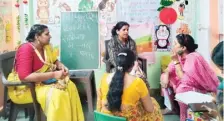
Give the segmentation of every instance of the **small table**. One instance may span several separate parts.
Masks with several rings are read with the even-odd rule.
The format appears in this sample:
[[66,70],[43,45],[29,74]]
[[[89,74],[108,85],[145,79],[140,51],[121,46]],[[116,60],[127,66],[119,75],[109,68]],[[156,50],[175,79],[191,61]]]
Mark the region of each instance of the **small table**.
[[87,95],[87,99],[88,107],[89,112],[93,112],[93,95],[97,94],[96,93],[95,86],[94,71],[72,71],[68,72],[70,73],[70,80],[76,84],[82,83],[83,85],[84,83],[85,93]]

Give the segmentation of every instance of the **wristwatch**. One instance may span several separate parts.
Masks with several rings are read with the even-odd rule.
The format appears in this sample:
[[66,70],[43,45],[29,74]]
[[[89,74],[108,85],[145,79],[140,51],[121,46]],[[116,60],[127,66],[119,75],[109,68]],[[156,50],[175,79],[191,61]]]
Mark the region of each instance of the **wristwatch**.
[[178,61],[174,61],[174,65],[180,64],[180,62]]

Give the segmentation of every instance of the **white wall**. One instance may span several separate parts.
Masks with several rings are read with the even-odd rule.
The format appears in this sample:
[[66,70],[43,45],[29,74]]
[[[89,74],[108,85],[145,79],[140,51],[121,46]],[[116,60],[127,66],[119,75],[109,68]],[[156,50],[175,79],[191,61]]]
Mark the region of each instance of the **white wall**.
[[[177,33],[176,32],[177,28],[179,28],[181,23],[185,23],[188,24],[189,28],[191,31],[191,33],[190,33],[195,40],[199,47],[197,50],[200,54],[201,53],[204,58],[209,62],[210,58],[210,50],[209,52],[210,45],[209,47],[210,41],[210,18],[210,4],[209,6],[210,0],[190,0],[188,5],[185,6],[184,15],[184,20],[181,20],[177,19],[177,20],[174,25],[173,23],[171,27],[172,38],[170,39],[174,40]],[[182,2],[184,2],[184,0],[179,1],[181,2],[175,2],[172,6],[177,11],[179,4]]]
[[222,34],[224,34],[224,0],[219,0],[219,4],[218,2],[219,6],[219,32]]
[[199,46],[198,50],[197,51],[202,54],[203,57],[209,62],[210,62],[210,30],[210,10],[209,3],[210,5],[210,0],[194,0],[196,1],[197,11],[196,30],[196,34],[195,39],[196,39]]

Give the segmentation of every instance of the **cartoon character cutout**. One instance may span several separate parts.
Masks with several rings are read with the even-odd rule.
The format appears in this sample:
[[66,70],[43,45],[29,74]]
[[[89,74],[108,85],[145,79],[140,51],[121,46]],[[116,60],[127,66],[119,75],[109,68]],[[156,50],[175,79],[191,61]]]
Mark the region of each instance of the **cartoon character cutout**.
[[184,19],[184,14],[185,4],[184,3],[180,3],[179,8],[178,6],[179,14],[179,19],[182,19],[180,20]]
[[40,23],[45,24],[47,24],[49,20],[49,0],[38,0],[37,3],[37,15],[40,21]]
[[168,27],[169,26],[163,25],[159,25],[155,32],[156,36],[156,38],[155,45],[157,50],[168,50],[168,48],[170,45],[169,39],[168,41],[170,35],[170,31]]
[[179,34],[190,34],[191,32],[191,31],[188,26],[189,25],[185,23],[181,23],[180,27],[178,29],[177,27],[176,33]]

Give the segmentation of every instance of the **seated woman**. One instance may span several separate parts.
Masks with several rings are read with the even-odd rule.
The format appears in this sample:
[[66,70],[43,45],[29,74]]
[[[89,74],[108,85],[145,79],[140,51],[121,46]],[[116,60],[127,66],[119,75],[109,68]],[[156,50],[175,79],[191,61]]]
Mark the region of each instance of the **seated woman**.
[[158,104],[154,98],[150,97],[150,95],[145,83],[144,82],[141,78],[131,75],[129,73],[132,69],[133,68],[136,56],[134,52],[129,49],[121,49],[121,51],[117,54],[116,61],[116,69],[115,73],[105,74],[102,79],[100,87],[98,91],[97,104],[97,111],[105,113],[123,117],[126,117],[128,121],[163,121],[163,117],[160,111],[160,108]]
[[215,64],[221,71],[221,76],[219,76],[220,84],[218,87],[217,99],[216,99],[218,110],[219,111],[212,109],[208,108],[210,107],[204,106],[209,111],[209,115],[210,115],[215,118],[218,120],[216,121],[223,121],[224,117],[223,116],[224,111],[223,113],[224,106],[223,99],[223,88],[224,84],[223,79],[224,75],[223,70],[223,47],[224,43],[223,41],[221,42],[213,49],[211,59],[212,57],[212,60]]
[[[189,91],[195,91],[203,93],[215,93],[219,83],[218,79],[215,73],[210,67],[209,65],[201,55],[194,51],[197,49],[198,45],[194,43],[194,40],[190,35],[186,34],[180,34],[176,36],[176,40],[174,42],[173,48],[173,52],[171,56],[172,60],[167,69],[167,70],[162,76],[161,84],[163,88],[166,88],[169,82],[173,89],[174,89],[175,93],[181,93]],[[178,102],[180,107],[180,121],[184,121],[186,120],[187,110],[187,105],[184,104],[180,102]]]
[[[135,60],[137,60],[136,44],[134,40],[128,35],[129,31],[129,26],[130,26],[127,22],[121,21],[120,20],[114,27],[111,32],[112,33],[112,37],[110,41],[108,43],[108,48],[109,58],[110,59],[106,60],[107,67],[111,67],[110,71],[108,72],[114,72],[115,70],[116,64],[115,59],[116,61],[116,57],[119,51],[124,48],[127,48],[131,50],[135,53],[136,57]],[[145,75],[139,67],[138,63],[139,62],[135,61],[135,64],[132,71],[131,70],[131,74],[136,75],[137,75],[143,79],[146,84],[148,89],[149,89],[149,84],[147,80]]]
[[[84,118],[79,96],[75,84],[69,80],[68,74],[68,70],[62,63],[58,61],[56,55],[53,51],[53,48],[49,45],[51,36],[48,27],[44,25],[37,24],[32,26],[30,31],[26,39],[28,42],[21,45],[18,49],[15,58],[15,62],[13,72],[9,75],[8,80],[13,81],[36,82],[36,87],[35,89],[38,103],[39,103],[46,116],[48,121],[84,121]],[[14,103],[21,104],[31,103],[32,101],[31,93],[28,87],[24,86],[20,86],[16,87],[9,87],[9,97]]]

